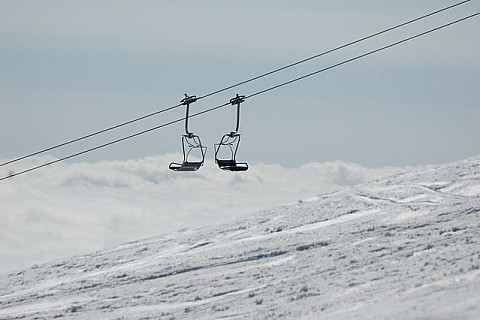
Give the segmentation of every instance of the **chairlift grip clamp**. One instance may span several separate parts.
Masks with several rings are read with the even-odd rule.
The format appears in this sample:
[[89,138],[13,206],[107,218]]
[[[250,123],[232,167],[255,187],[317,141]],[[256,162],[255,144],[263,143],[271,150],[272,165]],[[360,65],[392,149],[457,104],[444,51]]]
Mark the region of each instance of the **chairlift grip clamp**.
[[183,105],[188,105],[197,101],[198,99],[195,95],[191,96],[188,96],[185,92],[185,98],[180,101]]
[[244,102],[246,98],[245,95],[241,95],[241,96],[238,94],[235,95],[237,96],[231,99],[230,100],[230,104],[234,105],[238,105],[243,102]]

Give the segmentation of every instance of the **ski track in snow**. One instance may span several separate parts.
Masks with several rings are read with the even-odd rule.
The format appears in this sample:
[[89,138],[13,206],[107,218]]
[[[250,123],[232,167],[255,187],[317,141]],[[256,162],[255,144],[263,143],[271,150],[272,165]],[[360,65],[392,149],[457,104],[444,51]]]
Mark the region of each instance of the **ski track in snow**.
[[0,277],[0,319],[70,319],[74,318],[89,319],[274,319],[282,317],[293,319],[409,319],[413,318],[436,319],[480,319],[480,156],[425,171],[408,173],[360,185],[334,193],[257,213],[253,215],[209,226],[181,231],[123,245],[114,249],[39,265]]

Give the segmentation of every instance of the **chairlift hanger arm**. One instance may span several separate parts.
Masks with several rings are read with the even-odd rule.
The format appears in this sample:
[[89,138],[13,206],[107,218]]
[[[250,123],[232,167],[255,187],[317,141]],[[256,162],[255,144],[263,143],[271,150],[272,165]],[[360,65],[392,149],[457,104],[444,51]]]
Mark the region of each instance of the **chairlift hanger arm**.
[[198,100],[196,96],[189,96],[186,94],[185,93],[185,98],[180,101],[182,104],[186,106],[185,125],[185,131],[188,136],[192,136],[193,134],[191,131],[190,133],[188,129],[189,111],[189,105],[192,103],[197,101]]
[[235,131],[230,134],[232,135],[238,132],[239,128],[240,112],[240,104],[245,101],[246,97],[244,95],[240,96],[241,95],[236,94],[236,97],[235,97],[230,100],[230,104],[235,105],[237,105],[237,114],[236,127]]

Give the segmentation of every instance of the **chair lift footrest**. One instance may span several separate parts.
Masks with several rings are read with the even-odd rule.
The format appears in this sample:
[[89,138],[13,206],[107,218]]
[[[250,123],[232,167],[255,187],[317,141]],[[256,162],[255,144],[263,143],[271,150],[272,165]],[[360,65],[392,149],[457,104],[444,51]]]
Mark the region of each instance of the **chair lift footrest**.
[[244,171],[248,170],[248,164],[246,163],[238,163],[234,160],[225,160],[217,159],[217,165],[218,165],[220,169],[230,171]]
[[197,171],[203,164],[203,162],[184,162],[180,164],[180,163],[173,162],[169,164],[169,169],[176,171]]

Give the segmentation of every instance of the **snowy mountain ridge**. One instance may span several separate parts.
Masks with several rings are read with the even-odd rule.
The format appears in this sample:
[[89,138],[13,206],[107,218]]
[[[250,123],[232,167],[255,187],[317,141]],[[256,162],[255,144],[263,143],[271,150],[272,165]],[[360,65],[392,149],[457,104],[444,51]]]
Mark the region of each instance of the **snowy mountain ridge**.
[[480,156],[450,164],[433,167],[426,171],[406,173],[360,185],[305,201],[260,212],[253,215],[204,227],[184,230],[145,240],[125,244],[114,249],[40,265],[0,277],[0,319],[70,318],[93,319],[243,319],[288,318],[323,319],[479,319],[480,312]]

